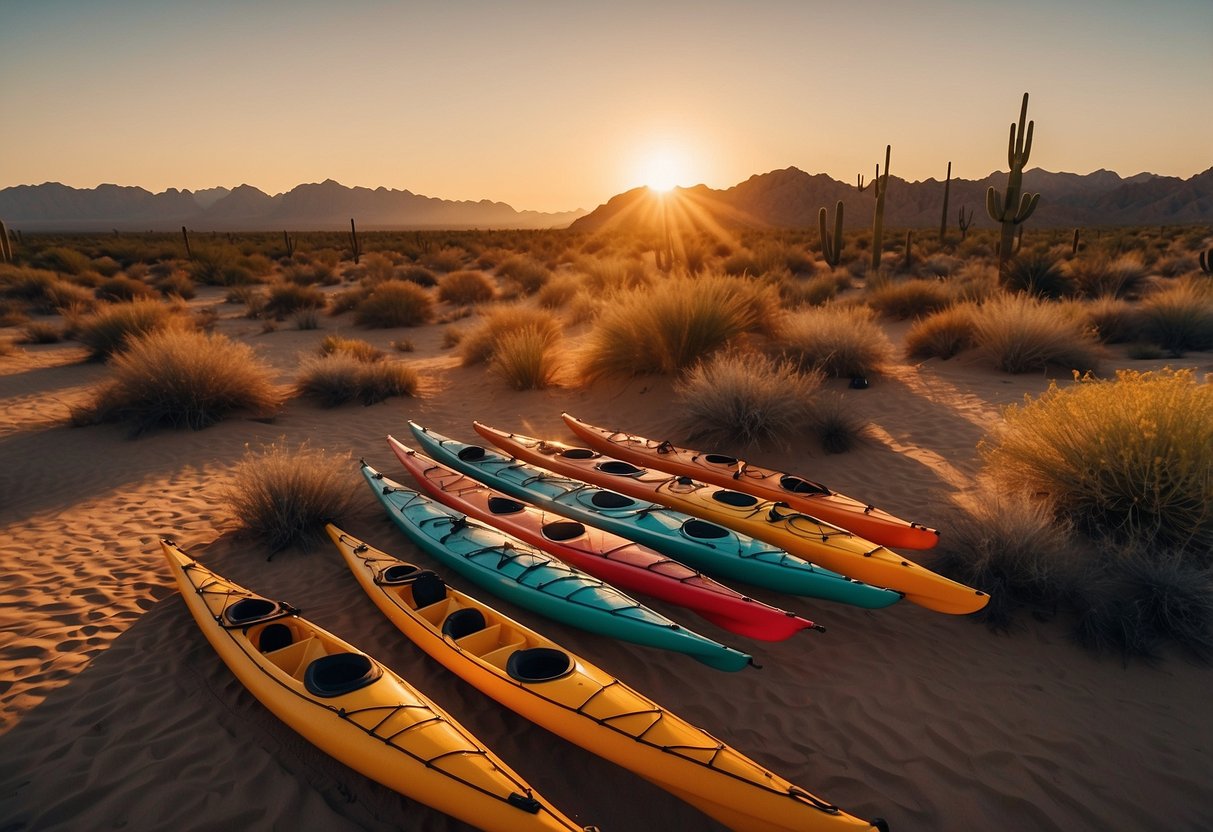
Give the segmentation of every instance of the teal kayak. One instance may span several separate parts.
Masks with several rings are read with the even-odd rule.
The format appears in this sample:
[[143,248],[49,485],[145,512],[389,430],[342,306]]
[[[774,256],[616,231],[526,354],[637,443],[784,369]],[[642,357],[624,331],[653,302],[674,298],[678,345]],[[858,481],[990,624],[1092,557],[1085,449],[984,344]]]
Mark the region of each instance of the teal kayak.
[[873,586],[826,569],[770,545],[724,527],[654,503],[638,500],[489,451],[481,446],[461,443],[410,422],[411,429],[424,454],[518,499],[528,501],[581,522],[602,528],[647,546],[703,572],[790,594],[819,598],[871,609],[887,607],[903,597],[899,592]]
[[645,606],[601,580],[583,572],[506,533],[474,521],[389,478],[363,462],[362,473],[395,524],[427,554],[495,595],[545,616],[582,629],[642,645],[684,653],[713,668],[726,671],[738,671],[753,663],[750,656],[692,631]]

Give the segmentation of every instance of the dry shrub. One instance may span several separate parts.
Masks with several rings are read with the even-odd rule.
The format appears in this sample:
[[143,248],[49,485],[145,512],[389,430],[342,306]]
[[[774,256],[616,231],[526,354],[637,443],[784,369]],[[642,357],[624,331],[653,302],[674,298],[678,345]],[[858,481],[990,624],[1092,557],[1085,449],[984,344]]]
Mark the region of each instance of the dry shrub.
[[282,269],[282,279],[288,282],[300,285],[336,285],[340,280],[333,266],[323,262],[312,262],[308,263],[291,263]]
[[31,322],[22,327],[20,342],[27,344],[47,344],[56,343],[62,340],[63,334],[61,328],[47,322]]
[[69,317],[69,326],[75,337],[89,349],[92,358],[105,358],[125,349],[131,341],[149,333],[169,328],[186,328],[185,320],[176,309],[157,300],[137,300],[133,302],[102,307],[98,312],[85,316]]
[[1079,295],[1092,298],[1127,298],[1139,294],[1147,276],[1147,270],[1139,253],[1133,252],[1112,259],[1103,254],[1075,259],[1068,262],[1064,270]]
[[868,420],[858,414],[850,400],[836,392],[828,391],[816,396],[808,413],[808,420],[826,453],[834,454],[848,452],[858,444],[869,424]]
[[751,445],[772,440],[783,440],[804,429],[805,411],[809,409],[825,377],[819,371],[801,372],[790,362],[775,360],[754,352],[731,351],[716,354],[698,363],[674,388],[681,404],[683,427],[693,441],[705,441],[714,446]]
[[588,337],[580,361],[580,376],[587,384],[604,377],[656,373],[672,374],[689,367],[744,334],[772,328],[778,306],[777,294],[771,287],[752,280],[721,275],[699,277],[670,277],[650,287],[632,289],[616,295],[599,314]]
[[445,246],[435,251],[425,254],[421,259],[423,265],[433,271],[446,272],[451,272],[463,269],[469,259],[469,255],[463,248],[456,246]]
[[1142,332],[1147,339],[1177,357],[1190,350],[1207,350],[1213,347],[1213,288],[1207,279],[1183,280],[1146,298],[1141,304]]
[[559,333],[541,326],[528,326],[504,333],[496,340],[490,369],[515,390],[545,389],[554,385],[560,368],[558,359]]
[[540,307],[551,309],[566,307],[582,288],[582,280],[573,274],[556,274],[536,293],[536,301]]
[[580,260],[578,264],[578,269],[584,273],[586,287],[600,294],[613,290],[630,289],[648,285],[652,282],[644,263],[637,259],[614,256]]
[[786,308],[795,308],[803,306],[821,306],[834,299],[839,292],[850,287],[852,278],[846,271],[838,270],[814,275],[808,278],[799,278],[790,275],[776,282],[777,290]]
[[96,298],[101,301],[118,302],[125,302],[137,299],[157,298],[158,294],[154,288],[143,282],[124,275],[116,275],[102,281],[94,291]]
[[1074,290],[1073,282],[1061,267],[1061,262],[1044,253],[1032,252],[1018,255],[1009,261],[1001,277],[1002,286],[1010,292],[1055,299],[1072,294]]
[[866,300],[867,304],[884,316],[900,320],[919,318],[945,308],[952,302],[952,294],[946,284],[936,279],[911,279],[899,282],[891,282],[868,293]]
[[1023,492],[1002,490],[987,483],[966,495],[953,498],[961,512],[940,542],[933,568],[989,595],[989,604],[977,615],[994,628],[1005,629],[1011,624],[1014,611],[1021,606],[1052,612],[1072,599],[1077,588],[1081,567],[1074,538],[1069,525],[1056,519],[1054,508],[1048,501],[1030,498]]
[[371,328],[391,328],[423,325],[432,317],[433,299],[423,288],[414,283],[392,279],[376,285],[365,299],[358,303],[354,310],[354,321],[359,325]]
[[320,310],[326,306],[326,297],[320,290],[313,286],[283,281],[278,281],[269,286],[259,311],[261,315],[269,316],[280,321],[301,310]]
[[156,279],[153,284],[155,289],[164,297],[177,297],[186,300],[196,297],[197,291],[194,283],[185,272],[175,271]]
[[74,249],[58,246],[44,249],[32,257],[33,263],[38,267],[57,272],[72,275],[79,274],[90,269],[92,264],[88,256]]
[[196,283],[218,286],[232,286],[245,285],[260,282],[254,272],[241,263],[241,259],[237,250],[227,246],[196,247],[189,265],[189,275]]
[[358,271],[365,283],[373,285],[395,278],[396,274],[395,265],[390,258],[380,252],[369,252],[361,256]]
[[16,354],[21,351],[16,347],[12,338],[6,337],[0,337],[0,357],[6,357]]
[[982,356],[996,368],[1008,373],[1021,373],[1055,367],[1083,372],[1096,369],[1100,359],[1099,345],[1089,333],[1083,330],[1082,324],[1057,306],[1028,295],[1015,295],[993,299],[980,307],[974,317],[976,346]]
[[520,255],[511,257],[500,264],[497,269],[498,276],[517,287],[517,291],[525,295],[533,294],[538,291],[551,279],[552,273],[546,266],[530,257]]
[[239,410],[260,418],[271,416],[280,406],[283,396],[273,382],[273,371],[258,359],[250,347],[223,337],[171,326],[133,339],[125,350],[112,358],[113,377],[98,388],[91,403],[73,416],[77,425],[114,421],[130,423],[134,435],[159,427],[204,428]]
[[1042,396],[1006,410],[1004,426],[981,446],[984,464],[992,477],[1009,489],[1050,495],[1059,510],[1083,530],[1097,536],[1172,549],[1189,549],[1207,554],[1213,543],[1213,385],[1197,383],[1191,371],[1164,371],[1157,373],[1118,372],[1114,381],[1086,378],[1064,390],[1054,384]]
[[356,399],[366,405],[371,405],[395,396],[411,396],[416,394],[420,379],[415,369],[400,361],[365,361],[348,352],[338,351],[327,355],[304,359],[296,383],[296,390],[299,395],[314,399],[323,407],[334,407]]
[[1080,644],[1095,651],[1155,659],[1165,644],[1175,644],[1197,661],[1207,663],[1213,660],[1213,569],[1172,552],[1151,552],[1140,546],[1117,551],[1091,572],[1084,602],[1074,634]]
[[423,287],[432,287],[437,285],[438,279],[431,270],[419,265],[405,266],[400,270],[398,275],[399,279],[405,280],[416,284]]
[[829,305],[820,307],[802,309],[788,316],[779,327],[773,347],[803,370],[818,369],[831,377],[851,377],[877,374],[893,359],[893,347],[874,320],[874,313],[867,307]]
[[53,272],[30,268],[7,266],[0,266],[0,296],[10,300],[22,302],[28,311],[37,314],[52,314],[65,309],[88,309],[96,305],[95,295],[85,287],[76,285],[60,278]]
[[942,310],[917,321],[909,329],[905,337],[905,349],[907,357],[919,359],[936,357],[946,360],[973,346],[975,342],[975,315],[978,307],[971,303],[963,303]]
[[384,357],[384,353],[365,340],[347,338],[337,335],[329,335],[322,340],[318,348],[320,355],[328,355],[339,352],[348,354],[360,361],[367,362],[378,361]]
[[237,526],[273,553],[290,545],[312,542],[321,538],[325,523],[341,521],[355,506],[355,493],[350,487],[347,466],[349,455],[336,455],[304,445],[293,451],[276,443],[260,453],[246,452],[245,458],[237,467],[231,482],[223,489],[222,496]]
[[439,301],[457,305],[477,304],[492,300],[497,292],[492,280],[484,272],[474,271],[456,271],[445,275],[439,280],[437,293]]
[[1110,344],[1123,343],[1137,340],[1142,337],[1143,321],[1138,307],[1123,299],[1105,295],[1083,305],[1082,310],[1086,325],[1095,335],[1101,343]]
[[957,301],[983,302],[1002,293],[999,283],[997,266],[982,262],[971,262],[962,267],[949,282],[953,287],[954,295]]
[[540,333],[545,340],[556,341],[563,332],[559,318],[549,311],[516,304],[510,304],[494,307],[485,311],[477,325],[460,336],[457,341],[462,365],[467,366],[492,361],[503,339],[510,334],[530,329]]

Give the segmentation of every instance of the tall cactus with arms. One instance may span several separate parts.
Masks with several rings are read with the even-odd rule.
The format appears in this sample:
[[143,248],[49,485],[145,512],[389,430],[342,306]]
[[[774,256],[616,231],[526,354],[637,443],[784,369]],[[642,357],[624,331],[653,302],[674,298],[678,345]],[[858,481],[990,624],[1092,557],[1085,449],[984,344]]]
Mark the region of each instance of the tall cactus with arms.
[[1009,175],[1005,196],[992,186],[988,189],[986,204],[988,215],[995,221],[1001,223],[1001,237],[999,249],[999,272],[1002,273],[1009,258],[1016,228],[1031,216],[1038,204],[1040,194],[1021,193],[1023,170],[1030,155],[1033,133],[1034,122],[1028,121],[1025,125],[1029,96],[1025,91],[1023,98],[1018,126],[1014,123],[1010,124],[1008,151]]
[[842,237],[844,205],[841,200],[836,203],[834,232],[832,236],[827,233],[827,210],[823,206],[819,212],[819,223],[823,257],[830,267],[837,267],[841,259],[843,244]]

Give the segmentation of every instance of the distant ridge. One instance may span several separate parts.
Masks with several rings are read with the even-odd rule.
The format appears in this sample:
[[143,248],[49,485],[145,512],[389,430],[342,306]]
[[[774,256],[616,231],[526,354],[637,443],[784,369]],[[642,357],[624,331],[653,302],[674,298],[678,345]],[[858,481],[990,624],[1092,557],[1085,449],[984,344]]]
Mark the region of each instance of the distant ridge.
[[156,194],[141,188],[104,184],[92,189],[76,189],[57,183],[16,186],[0,190],[0,216],[11,228],[32,231],[176,230],[183,225],[200,230],[231,231],[254,230],[345,230],[351,217],[365,230],[444,229],[491,228],[495,229],[564,227],[586,212],[581,210],[555,213],[516,210],[506,203],[488,201],[451,201],[383,188],[348,187],[331,180],[320,183],[299,185],[287,193],[271,196],[248,184],[233,189],[219,188],[194,191],[172,189]]
[[[1050,172],[1037,168],[1024,173],[1024,189],[1041,193],[1040,204],[1029,223],[1038,227],[1213,224],[1213,167],[1186,180],[1145,173],[1126,178],[1104,169],[1085,175]],[[832,217],[835,204],[841,200],[845,207],[845,226],[855,228],[870,226],[874,204],[871,190],[860,193],[854,184],[843,183],[823,174],[811,174],[792,167],[753,176],[729,189],[715,190],[702,185],[676,190],[684,199],[669,201],[670,211],[679,203],[687,203],[683,219],[692,226],[775,228],[816,228],[819,209],[825,206]],[[885,226],[939,228],[945,182],[933,179],[912,183],[891,175],[886,199]],[[571,224],[574,230],[651,230],[659,213],[657,197],[644,187],[622,193]],[[948,225],[954,229],[961,205],[973,212],[974,227],[994,227],[984,208],[987,187],[1005,188],[1006,173],[994,172],[979,180],[951,179]]]

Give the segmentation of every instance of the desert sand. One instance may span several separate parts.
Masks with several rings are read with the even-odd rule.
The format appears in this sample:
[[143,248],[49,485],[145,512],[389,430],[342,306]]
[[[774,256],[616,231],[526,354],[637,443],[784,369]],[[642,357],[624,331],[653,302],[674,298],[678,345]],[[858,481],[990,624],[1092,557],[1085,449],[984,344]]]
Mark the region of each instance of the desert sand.
[[[218,491],[246,450],[281,439],[347,454],[349,488],[362,496],[345,528],[375,546],[445,573],[455,587],[486,595],[427,560],[393,527],[358,474],[359,457],[404,480],[383,439],[390,432],[406,440],[408,419],[472,442],[471,420],[571,442],[559,413],[653,437],[673,437],[671,380],[652,376],[580,389],[516,393],[481,368],[460,368],[436,325],[406,331],[356,331],[347,316],[322,319],[320,330],[267,332],[207,289],[191,305],[217,305],[220,331],[248,342],[290,382],[301,355],[334,330],[384,347],[403,334],[417,345],[409,359],[428,376],[426,396],[328,409],[294,398],[272,423],[233,419],[201,431],[162,431],[132,441],[122,426],[68,427],[67,414],[108,371],[72,343],[27,347],[0,363],[0,831],[133,829],[456,830],[465,826],[365,779],[308,745],[247,693],[208,645],[184,607],[159,552],[158,538],[170,535],[204,563],[255,591],[296,604],[311,619],[385,662],[456,716],[568,816],[606,830],[715,830],[718,826],[673,796],[523,720],[484,697],[405,641],[362,593],[330,545],[285,550],[271,559],[233,532]],[[1213,722],[1207,714],[1213,671],[1169,654],[1154,666],[1084,653],[1069,641],[1064,623],[1023,616],[1010,634],[903,603],[874,612],[742,586],[752,596],[812,618],[829,628],[775,644],[747,641],[652,598],[644,601],[694,630],[752,653],[762,668],[722,674],[687,658],[576,631],[486,596],[502,610],[551,636],[789,779],[860,817],[883,816],[894,830],[1202,830],[1213,825]],[[976,446],[1006,404],[1047,388],[1044,375],[1007,376],[963,357],[898,365],[863,391],[832,383],[873,424],[863,444],[847,454],[826,455],[810,440],[746,452],[753,462],[807,474],[839,490],[948,533],[949,496],[970,487],[980,467]],[[1213,372],[1213,354],[1124,365],[1147,369],[1169,363]],[[897,345],[907,326],[894,324],[887,331]]]

